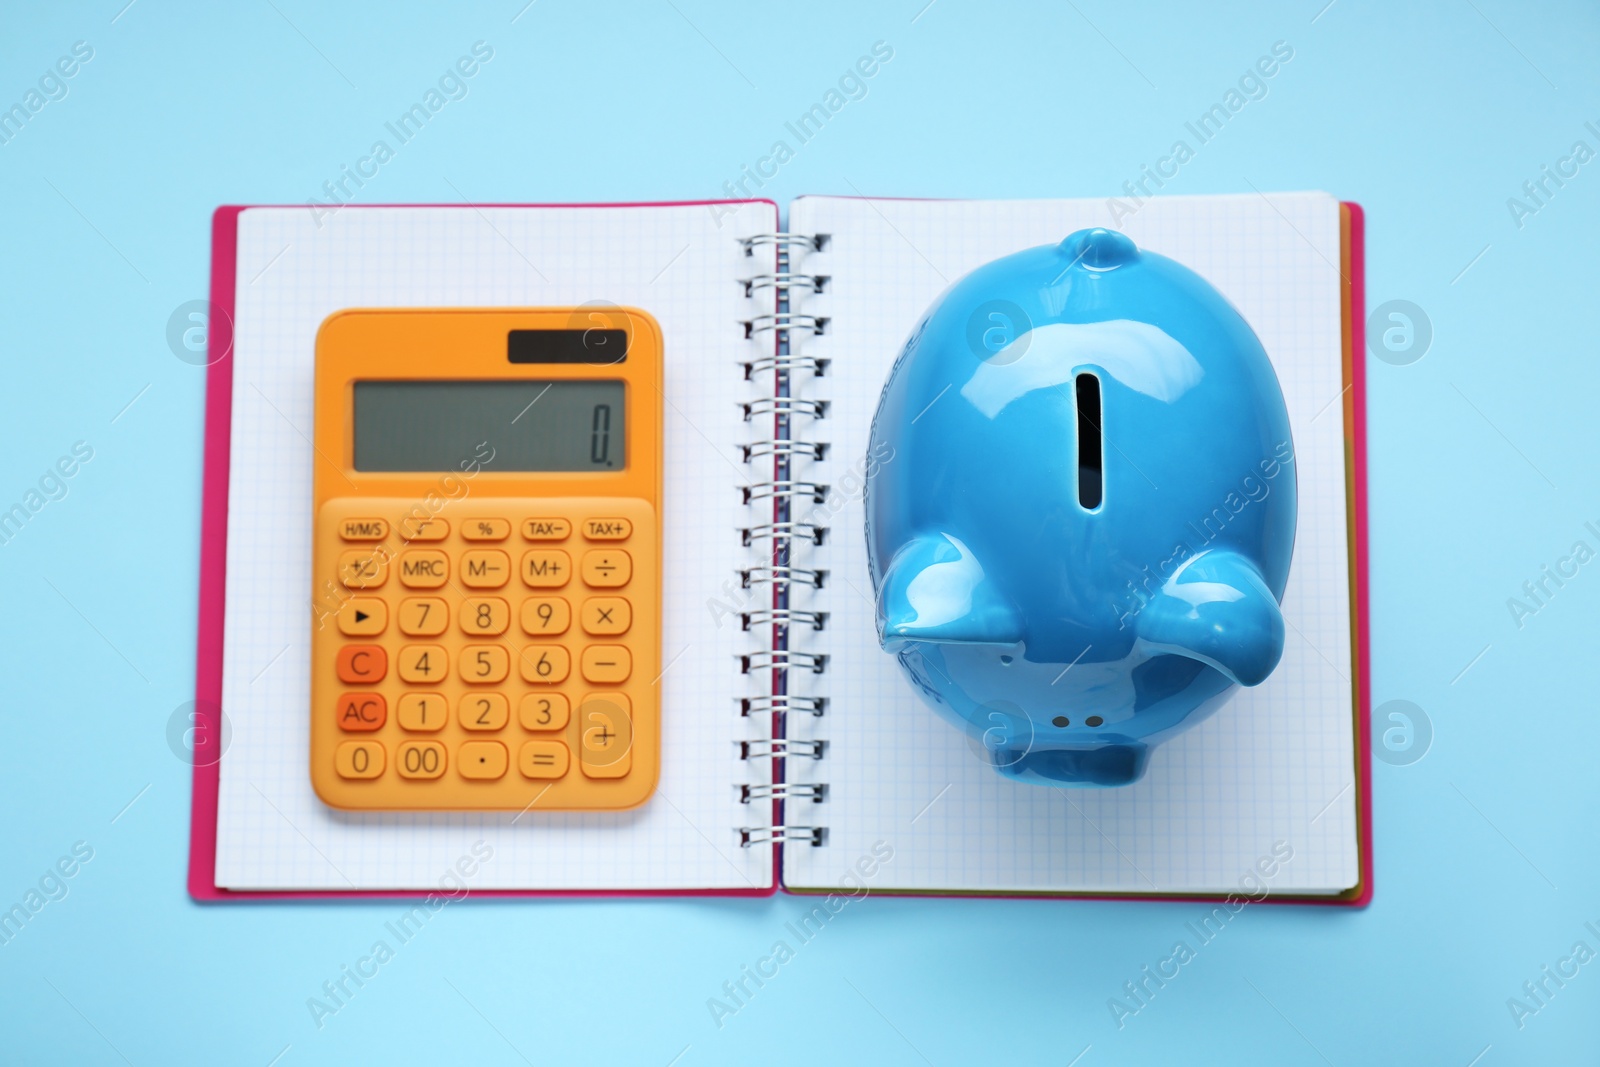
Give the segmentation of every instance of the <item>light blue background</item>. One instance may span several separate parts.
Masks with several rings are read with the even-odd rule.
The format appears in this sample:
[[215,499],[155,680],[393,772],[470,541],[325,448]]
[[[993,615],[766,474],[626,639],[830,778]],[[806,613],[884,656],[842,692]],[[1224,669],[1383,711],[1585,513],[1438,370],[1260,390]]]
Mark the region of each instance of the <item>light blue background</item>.
[[[1519,1031],[1505,1002],[1600,922],[1600,724],[1594,695],[1600,563],[1590,564],[1519,630],[1505,603],[1597,521],[1595,314],[1600,162],[1590,163],[1519,229],[1505,201],[1600,123],[1600,21],[1588,5],[1453,0],[1413,13],[1379,0],[1311,0],[1279,7],[938,2],[762,4],[675,0],[625,6],[518,0],[334,10],[301,0],[212,5],[102,0],[0,16],[0,103],[9,105],[79,39],[95,57],[0,153],[0,346],[5,374],[0,504],[10,506],[79,439],[95,456],[1,553],[0,903],[10,905],[80,839],[95,856],[0,954],[0,1061],[110,1064],[412,1062],[955,1063],[1008,1054],[1036,1063],[1472,1063],[1593,1063],[1600,1043],[1600,962],[1590,963]],[[1296,56],[1168,186],[1179,193],[1322,188],[1367,207],[1369,305],[1406,298],[1425,308],[1436,333],[1426,358],[1406,367],[1370,360],[1374,701],[1415,700],[1434,722],[1432,751],[1410,767],[1375,763],[1377,894],[1368,910],[1250,907],[1119,1032],[1105,1003],[1205,910],[1197,905],[878,899],[852,905],[719,1031],[705,1002],[771,945],[807,900],[472,903],[446,909],[319,1032],[305,1001],[378,938],[398,904],[199,907],[184,892],[190,770],[169,751],[164,728],[193,686],[203,372],[175,358],[164,338],[170,312],[207,291],[210,211],[222,202],[304,202],[479,38],[495,59],[360,195],[361,202],[625,200],[714,197],[880,39],[895,58],[761,193],[781,202],[805,192],[964,197],[1106,196],[1158,156],[1277,39]]]

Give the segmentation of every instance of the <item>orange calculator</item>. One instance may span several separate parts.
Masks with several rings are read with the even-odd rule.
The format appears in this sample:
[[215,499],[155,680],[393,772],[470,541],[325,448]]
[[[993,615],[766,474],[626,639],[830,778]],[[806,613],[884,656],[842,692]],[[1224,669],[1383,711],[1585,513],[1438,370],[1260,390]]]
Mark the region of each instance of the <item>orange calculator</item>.
[[617,810],[641,805],[655,789],[659,770],[661,641],[662,337],[656,320],[642,311],[607,306],[602,313],[591,308],[347,310],[327,318],[316,338],[310,769],[316,794],[335,808],[363,810]]

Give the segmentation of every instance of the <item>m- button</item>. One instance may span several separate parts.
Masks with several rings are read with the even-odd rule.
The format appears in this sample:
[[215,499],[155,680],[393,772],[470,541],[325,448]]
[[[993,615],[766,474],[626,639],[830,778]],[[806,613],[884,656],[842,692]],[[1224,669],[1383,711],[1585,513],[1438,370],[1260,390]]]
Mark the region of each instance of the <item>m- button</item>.
[[475,550],[464,553],[461,560],[460,573],[462,584],[472,588],[498,588],[505,585],[510,575],[509,557],[505,552],[497,550]]

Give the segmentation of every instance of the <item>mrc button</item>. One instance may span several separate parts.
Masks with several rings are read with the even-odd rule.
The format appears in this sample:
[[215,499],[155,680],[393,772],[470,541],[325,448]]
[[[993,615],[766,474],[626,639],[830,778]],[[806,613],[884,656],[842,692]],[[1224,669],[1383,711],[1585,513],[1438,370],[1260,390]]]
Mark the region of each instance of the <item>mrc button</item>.
[[449,575],[449,559],[445,552],[434,550],[417,550],[404,553],[399,557],[399,570],[402,583],[411,588],[437,588],[445,584]]

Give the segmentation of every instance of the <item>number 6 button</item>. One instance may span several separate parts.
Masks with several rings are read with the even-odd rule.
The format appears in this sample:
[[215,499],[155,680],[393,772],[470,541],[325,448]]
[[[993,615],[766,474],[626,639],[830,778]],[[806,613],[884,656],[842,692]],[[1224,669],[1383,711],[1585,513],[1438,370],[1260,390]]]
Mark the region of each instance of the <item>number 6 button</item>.
[[519,665],[522,678],[529,683],[539,683],[556,684],[565,681],[570,671],[570,655],[564,647],[532,645],[524,648],[519,658]]

